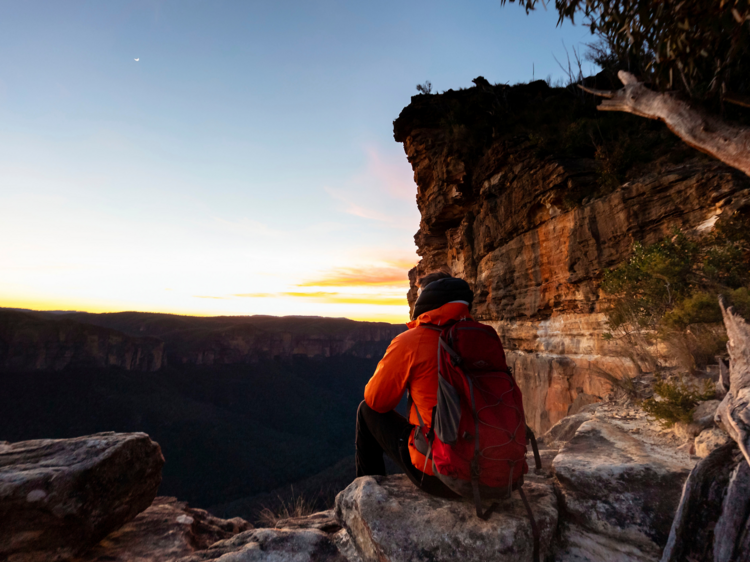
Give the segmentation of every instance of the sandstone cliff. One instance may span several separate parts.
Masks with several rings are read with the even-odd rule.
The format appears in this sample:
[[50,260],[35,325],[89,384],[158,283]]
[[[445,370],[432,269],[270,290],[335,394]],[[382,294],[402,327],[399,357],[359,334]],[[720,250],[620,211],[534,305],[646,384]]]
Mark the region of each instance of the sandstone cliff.
[[350,356],[364,358],[380,358],[391,339],[404,330],[406,326],[375,322],[359,322],[341,318],[249,316],[221,317],[196,317],[149,313],[125,312],[123,313],[101,314],[76,313],[69,315],[71,319],[117,330],[129,335],[155,337],[165,342],[168,362],[172,365],[218,365],[256,362],[265,359],[283,359],[295,356],[318,357]]
[[43,370],[58,371],[70,367],[86,366],[101,367],[116,367],[129,371],[156,371],[162,367],[164,359],[164,341],[150,337],[133,337],[108,328],[84,324],[67,319],[47,318],[19,311],[5,309],[0,311],[0,371],[20,371]]
[[440,269],[468,280],[475,292],[473,314],[497,329],[508,351],[509,361],[523,390],[528,424],[541,433],[565,416],[578,396],[587,401],[605,396],[613,379],[634,376],[640,368],[625,353],[604,339],[606,303],[599,287],[603,271],[629,258],[633,242],[653,243],[676,230],[708,229],[726,209],[733,210],[750,196],[750,183],[746,177],[687,148],[676,146],[663,126],[630,116],[597,114],[594,101],[573,94],[571,90],[549,88],[543,81],[521,86],[490,86],[478,80],[479,86],[466,90],[415,96],[394,123],[394,138],[403,145],[418,187],[417,202],[422,218],[415,239],[422,260],[410,273],[412,306],[416,295],[415,280],[429,272]]

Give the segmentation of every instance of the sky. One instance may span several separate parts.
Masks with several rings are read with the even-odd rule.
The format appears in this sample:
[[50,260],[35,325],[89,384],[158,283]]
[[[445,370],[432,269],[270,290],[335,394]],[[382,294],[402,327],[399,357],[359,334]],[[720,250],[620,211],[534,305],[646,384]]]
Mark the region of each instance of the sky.
[[393,140],[392,123],[416,92],[415,85],[430,80],[434,91],[472,87],[471,79],[481,75],[493,83],[514,83],[565,75],[556,60],[566,60],[565,50],[592,40],[587,27],[558,25],[554,9],[527,14],[516,3],[501,7],[499,0],[452,1],[442,0],[379,1],[311,0],[36,1],[0,2],[0,307],[105,312],[132,310],[197,315],[314,315],[395,322],[408,320],[407,271],[418,262],[413,237],[419,226],[415,183],[401,145]]

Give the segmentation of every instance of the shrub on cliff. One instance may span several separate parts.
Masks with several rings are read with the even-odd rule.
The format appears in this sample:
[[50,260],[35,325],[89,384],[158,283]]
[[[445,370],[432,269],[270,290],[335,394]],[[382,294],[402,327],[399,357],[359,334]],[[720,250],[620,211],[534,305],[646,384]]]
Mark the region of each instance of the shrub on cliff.
[[649,247],[636,242],[631,259],[605,273],[602,289],[610,298],[610,307],[607,313],[611,336],[620,339],[636,362],[647,365],[650,370],[657,368],[658,362],[654,355],[659,343],[680,366],[693,371],[713,361],[714,356],[725,352],[726,336],[721,321],[722,317],[718,302],[721,296],[742,315],[750,313],[750,216],[737,213],[732,217],[719,222],[711,233],[691,238],[678,232]]
[[716,393],[710,380],[705,380],[701,388],[687,384],[683,381],[670,381],[658,379],[654,385],[654,392],[659,398],[652,397],[644,401],[642,405],[644,410],[668,427],[677,422],[690,423],[698,402],[713,399]]

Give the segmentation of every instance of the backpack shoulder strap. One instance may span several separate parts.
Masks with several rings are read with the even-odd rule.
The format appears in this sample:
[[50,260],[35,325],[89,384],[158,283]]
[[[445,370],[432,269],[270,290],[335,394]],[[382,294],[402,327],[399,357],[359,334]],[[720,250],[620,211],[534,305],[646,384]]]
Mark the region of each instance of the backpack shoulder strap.
[[534,456],[536,469],[538,470],[542,468],[542,464],[536,439],[533,431],[527,424],[526,429],[526,435],[527,441],[531,442],[533,454]]

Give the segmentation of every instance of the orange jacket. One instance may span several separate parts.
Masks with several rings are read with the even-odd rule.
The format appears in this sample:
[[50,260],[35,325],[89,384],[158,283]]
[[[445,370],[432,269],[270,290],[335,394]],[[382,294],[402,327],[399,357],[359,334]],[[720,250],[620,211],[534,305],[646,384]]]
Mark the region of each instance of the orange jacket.
[[[468,306],[462,303],[454,302],[420,315],[417,319],[407,324],[408,330],[394,338],[365,389],[365,402],[375,411],[384,413],[394,409],[399,403],[404,393],[408,389],[414,403],[427,427],[431,426],[433,409],[437,403],[438,376],[437,371],[437,353],[439,332],[423,325],[443,326],[448,322],[471,318]],[[410,457],[414,466],[429,475],[433,474],[431,464],[414,446],[414,429],[409,440]],[[417,427],[420,423],[413,407],[409,413],[409,422]]]

